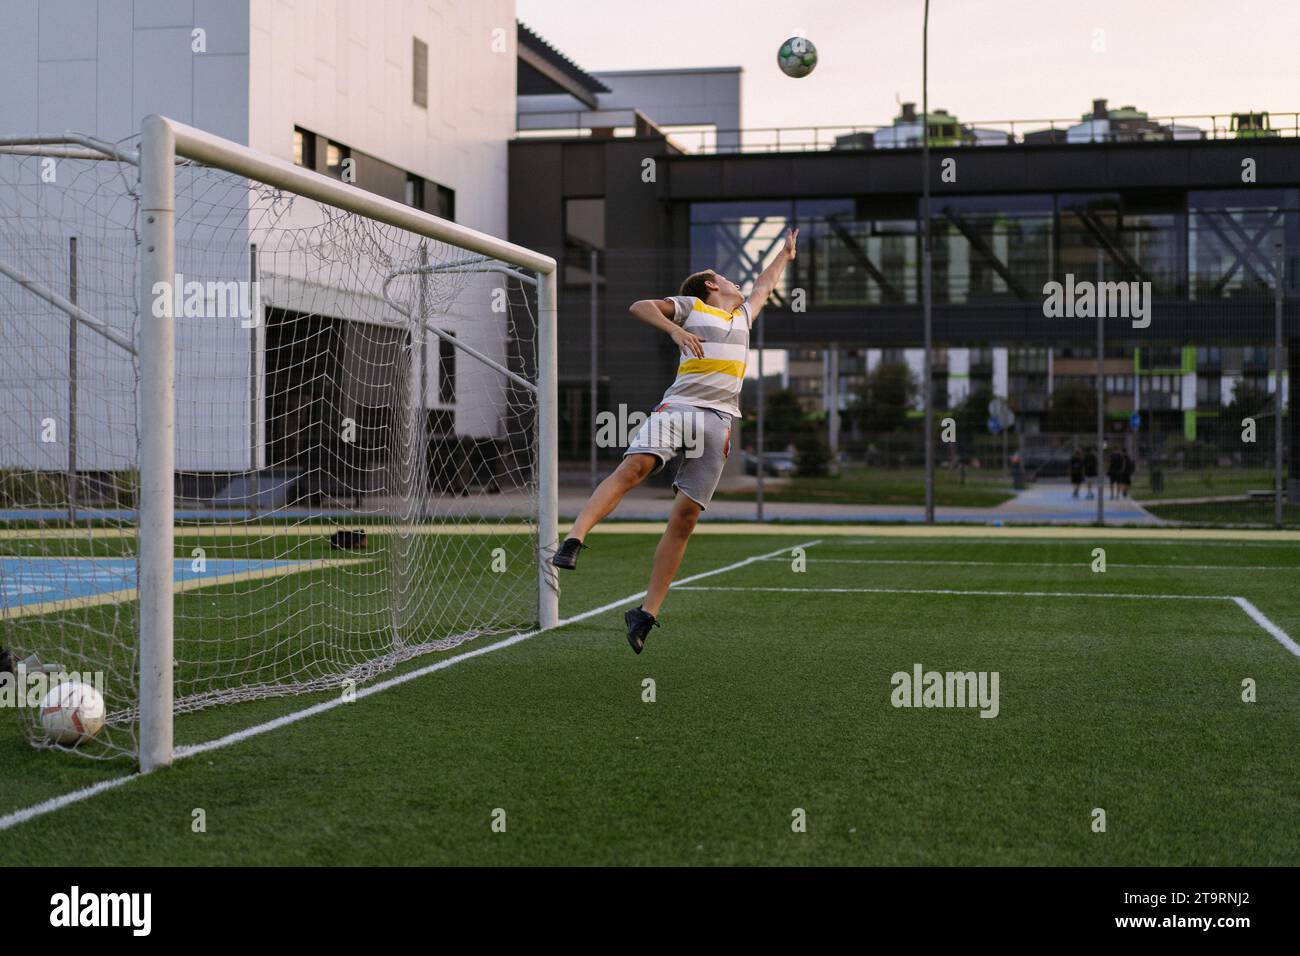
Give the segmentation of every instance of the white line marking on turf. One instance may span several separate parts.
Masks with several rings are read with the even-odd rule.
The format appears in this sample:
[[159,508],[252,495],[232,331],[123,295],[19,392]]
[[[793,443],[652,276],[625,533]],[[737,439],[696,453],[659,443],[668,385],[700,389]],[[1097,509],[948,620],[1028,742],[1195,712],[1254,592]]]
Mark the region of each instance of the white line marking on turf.
[[[981,547],[992,545],[1019,546],[1023,544],[1049,545],[1053,546],[1074,545],[1078,538],[1024,537],[1011,537],[1001,538],[990,536],[983,538],[959,537],[946,537],[934,535],[914,538],[893,537],[889,538],[840,538],[835,541],[836,545],[859,546],[921,546],[945,543],[970,543],[977,540]],[[1270,542],[1228,540],[1208,540],[1200,538],[1173,540],[1150,538],[1120,538],[1124,543],[1140,546],[1163,546],[1186,547],[1190,544],[1195,547],[1243,547],[1295,549],[1300,546],[1300,542],[1274,541]]]
[[847,588],[813,587],[804,588],[786,587],[712,587],[681,587],[683,591],[715,592],[844,593],[910,594],[927,595],[1025,597],[1118,598],[1149,600],[1227,601],[1235,603],[1260,627],[1294,656],[1300,657],[1300,647],[1289,635],[1270,620],[1246,598],[1228,595],[1188,595],[1099,592],[999,591],[942,589],[879,588],[875,587]]
[[[353,697],[358,700],[452,666],[461,662],[517,644],[536,636],[602,614],[645,596],[645,590],[562,620],[552,629],[540,629],[512,636],[492,644],[450,657],[358,690]],[[226,747],[333,709],[345,703],[341,696],[267,722],[201,744],[177,747],[173,753],[176,761]],[[145,775],[136,773],[100,782],[82,789],[58,796],[0,817],[0,832],[4,830],[87,799],[140,778]],[[809,548],[821,542],[817,539],[747,558],[729,565],[689,576],[672,585],[673,590],[684,584],[738,569],[774,556],[787,554],[794,548]]]
[[[808,563],[813,564],[907,565],[967,566],[1014,567],[1053,567],[1086,569],[1090,568],[1091,561],[1067,562],[965,561],[958,560],[900,559],[838,559],[816,558]],[[1300,571],[1300,566],[1195,565],[1108,562],[1108,566],[1114,568],[1128,568],[1170,570],[1282,571],[1295,572]],[[783,561],[789,558],[776,557],[763,560]]]
[[1291,653],[1300,658],[1300,646],[1288,635],[1261,612],[1252,602],[1242,597],[1234,597],[1230,599],[1235,603],[1257,624]]
[[54,797],[32,806],[15,811],[0,818],[0,831],[4,830],[87,799],[98,794],[125,784],[137,778],[138,774],[133,774],[120,777],[112,778],[72,792]]
[[740,587],[711,586],[707,587],[681,587],[682,591],[711,591],[809,593],[862,593],[973,596],[1026,597],[1129,598],[1138,599],[1193,600],[1233,600],[1230,595],[1189,595],[1100,592],[1012,591],[871,587]]

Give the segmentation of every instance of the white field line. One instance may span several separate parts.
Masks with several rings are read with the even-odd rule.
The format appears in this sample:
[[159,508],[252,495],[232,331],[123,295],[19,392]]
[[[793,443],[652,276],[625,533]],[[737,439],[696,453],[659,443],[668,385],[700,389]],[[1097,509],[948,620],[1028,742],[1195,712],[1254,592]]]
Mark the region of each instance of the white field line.
[[821,593],[852,594],[857,593],[1013,597],[1124,598],[1151,600],[1233,600],[1231,595],[1194,595],[1097,592],[978,590],[874,587],[778,587],[748,586],[744,587],[706,586],[702,587],[681,587],[682,591],[802,593]]
[[[647,594],[644,590],[562,620],[552,629],[540,629],[512,636],[492,644],[443,659],[426,666],[357,690],[353,699],[359,700],[468,660],[514,645],[552,630],[590,618],[642,598]],[[226,747],[258,735],[278,729],[349,703],[340,696],[258,725],[204,743],[176,748],[173,759],[179,760]],[[144,776],[137,773],[108,780],[58,796],[0,817],[0,832],[36,818],[90,798]],[[674,587],[738,569],[774,556],[788,553],[791,547],[809,548],[821,542],[817,539],[752,557],[718,568],[683,578]]]
[[137,778],[139,774],[130,774],[108,779],[84,788],[57,796],[28,807],[15,811],[0,818],[0,831],[4,830],[90,798],[104,792],[126,784]]
[[709,586],[705,587],[681,587],[682,591],[719,592],[750,592],[855,594],[859,593],[964,596],[1071,598],[1107,598],[1145,600],[1202,601],[1229,601],[1237,605],[1259,626],[1294,656],[1300,657],[1300,645],[1269,619],[1251,602],[1245,598],[1229,595],[1196,595],[1090,592],[1020,591],[865,587],[729,587]]
[[1261,612],[1252,602],[1242,597],[1233,597],[1232,600],[1257,624],[1291,653],[1300,658],[1300,646],[1288,635]]
[[[967,566],[1012,567],[1051,567],[1089,569],[1091,563],[1090,559],[1077,562],[1055,562],[977,561],[914,559],[835,559],[817,558],[808,564],[901,565]],[[1107,568],[1127,568],[1169,570],[1277,571],[1300,572],[1300,566],[1195,565],[1107,562]],[[774,557],[763,560],[788,562],[790,557]]]
[[[1300,542],[1293,539],[1280,537],[1273,541],[1243,540],[1208,540],[1201,538],[1189,538],[1181,540],[1169,540],[1169,535],[1160,538],[1150,537],[1127,542],[1141,546],[1162,546],[1187,547],[1189,541],[1194,541],[1194,547],[1243,547],[1296,549]],[[847,538],[835,541],[835,545],[858,546],[896,546],[911,544],[940,544],[960,541],[965,544],[971,544],[971,536],[951,537],[918,535],[912,540],[900,540],[901,535],[889,538],[871,537]],[[977,541],[980,546],[1001,545],[1018,547],[1025,544],[1049,545],[1058,546],[1072,542],[1063,537],[1053,538],[1047,535],[1038,535],[1034,537],[1018,537],[1009,534],[996,536],[990,535]],[[1089,528],[1096,533],[1107,530],[1100,528]],[[1102,538],[1114,538],[1114,535],[1097,535]],[[1088,537],[1079,533],[1073,538]],[[1109,529],[1115,531],[1132,529]]]

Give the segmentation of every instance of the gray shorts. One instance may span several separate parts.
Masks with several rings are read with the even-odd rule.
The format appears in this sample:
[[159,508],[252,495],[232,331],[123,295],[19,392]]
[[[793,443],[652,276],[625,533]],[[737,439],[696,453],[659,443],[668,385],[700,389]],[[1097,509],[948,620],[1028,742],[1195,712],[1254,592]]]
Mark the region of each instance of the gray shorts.
[[672,486],[705,509],[716,491],[729,451],[732,416],[715,410],[674,403],[666,403],[657,407],[632,438],[624,457],[634,454],[652,454],[661,461],[653,473],[658,473],[681,451],[684,456]]

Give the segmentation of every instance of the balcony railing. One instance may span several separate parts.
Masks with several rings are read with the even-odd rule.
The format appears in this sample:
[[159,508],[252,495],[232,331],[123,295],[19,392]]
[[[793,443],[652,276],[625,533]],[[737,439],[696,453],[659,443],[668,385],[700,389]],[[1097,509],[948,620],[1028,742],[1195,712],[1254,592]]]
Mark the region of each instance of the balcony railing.
[[[1143,121],[1110,120],[1106,130],[1096,128],[1094,119],[1074,118],[960,121],[960,132],[954,136],[931,135],[931,148],[990,147],[1012,145],[1227,140],[1300,136],[1300,112],[1269,112],[1269,129],[1239,128],[1243,113],[1149,116]],[[920,135],[901,139],[893,125],[859,125],[747,128],[723,131],[711,126],[663,126],[662,130],[679,150],[694,155],[749,153],[877,150],[920,147]],[[591,114],[580,111],[519,113],[520,136],[529,138],[563,136],[630,137],[637,134],[633,127],[598,126]],[[877,142],[882,133],[888,137],[889,143]]]

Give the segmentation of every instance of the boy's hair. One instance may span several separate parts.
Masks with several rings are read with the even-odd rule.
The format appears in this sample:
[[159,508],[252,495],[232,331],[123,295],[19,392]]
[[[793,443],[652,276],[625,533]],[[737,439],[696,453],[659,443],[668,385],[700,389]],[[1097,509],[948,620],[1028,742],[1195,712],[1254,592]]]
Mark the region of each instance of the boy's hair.
[[684,280],[679,291],[679,295],[686,296],[693,296],[706,302],[710,292],[705,283],[712,280],[716,277],[712,269],[707,269],[691,275]]

